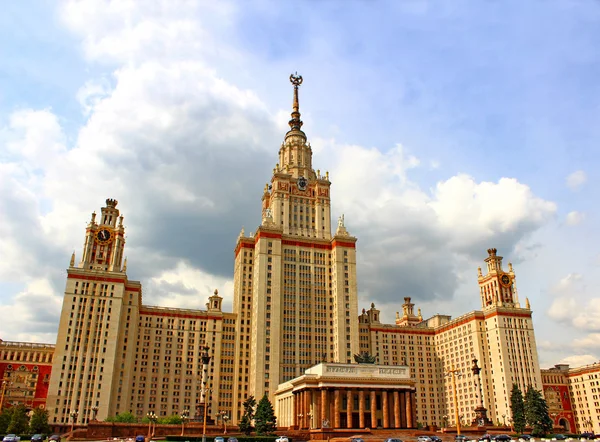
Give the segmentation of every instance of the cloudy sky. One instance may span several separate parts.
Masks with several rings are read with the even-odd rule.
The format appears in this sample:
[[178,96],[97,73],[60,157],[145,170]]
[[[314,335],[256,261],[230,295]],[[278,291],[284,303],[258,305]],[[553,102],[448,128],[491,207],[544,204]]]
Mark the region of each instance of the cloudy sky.
[[343,212],[348,230],[358,237],[360,309],[374,302],[391,323],[405,296],[411,296],[426,317],[439,313],[456,316],[480,307],[476,273],[491,246],[514,265],[520,298],[531,300],[542,367],[565,361],[575,365],[598,361],[600,351],[600,259],[599,211],[594,189],[600,187],[600,51],[600,4],[596,1],[337,1],[109,1],[61,2],[26,0],[4,3],[0,21],[0,293],[1,339],[54,343],[68,263],[73,250],[80,259],[86,222],[108,197],[117,199],[125,217],[129,278],[143,281],[145,304],[201,308],[216,287],[225,298],[225,309],[231,309],[234,243],[242,226],[250,233],[260,222],[260,197],[275,165],[291,109],[292,89],[287,77],[296,71],[304,76],[300,99],[305,131],[313,145],[313,167],[331,173],[334,222]]

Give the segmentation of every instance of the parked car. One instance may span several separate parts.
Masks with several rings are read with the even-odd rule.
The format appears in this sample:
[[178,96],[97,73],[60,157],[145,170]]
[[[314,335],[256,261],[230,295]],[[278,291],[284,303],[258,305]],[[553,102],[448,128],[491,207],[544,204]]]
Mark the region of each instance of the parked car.
[[[362,438],[351,438],[350,442],[364,442]],[[287,437],[286,440],[287,442]],[[284,441],[279,441],[282,442]]]
[[512,440],[512,439],[509,435],[505,434],[500,434],[493,437],[494,441],[499,442],[508,442]]
[[521,440],[529,441],[531,438],[531,436],[527,434],[523,434],[518,436],[518,439],[523,439]]
[[589,439],[587,440],[592,440],[596,439],[596,435],[594,433],[590,432],[583,432],[582,434],[581,432],[580,438]]
[[[284,436],[280,436],[280,437],[276,439],[276,442],[289,442],[289,441],[288,437]],[[237,442],[237,439],[234,441]]]
[[556,434],[552,436],[553,439],[560,440],[566,440],[567,438],[568,437],[563,434]]
[[145,436],[143,435],[137,435],[135,438],[135,442],[145,442]]
[[442,440],[439,436],[433,435],[431,436],[429,436],[432,441],[433,442],[442,442]]
[[432,442],[431,438],[429,436],[425,435],[420,435],[422,436],[418,436],[417,439],[418,442]]
[[46,439],[44,435],[40,434],[35,434],[30,438],[31,442],[41,442],[45,440]]
[[227,442],[238,442],[238,439],[235,437],[229,437],[227,440]]
[[8,434],[3,438],[3,442],[18,442],[20,441],[20,437],[16,436],[16,434]]
[[388,438],[384,441],[387,442],[404,442],[401,439],[397,438]]
[[491,434],[487,433],[483,435],[479,438],[479,441],[482,442],[490,442],[493,440],[493,436]]
[[467,436],[463,435],[456,435],[455,438],[455,442],[465,442],[469,440]]
[[51,442],[59,442],[61,439],[60,435],[54,434],[48,438],[48,441]]
[[214,442],[225,442],[224,438],[220,436],[218,436],[214,438]]

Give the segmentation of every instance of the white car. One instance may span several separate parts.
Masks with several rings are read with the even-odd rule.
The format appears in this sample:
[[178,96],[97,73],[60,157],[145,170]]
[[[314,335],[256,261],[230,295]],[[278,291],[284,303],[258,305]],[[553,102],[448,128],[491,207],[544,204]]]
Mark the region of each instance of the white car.
[[279,436],[281,437],[277,438],[275,442],[289,442],[289,439],[285,436]]

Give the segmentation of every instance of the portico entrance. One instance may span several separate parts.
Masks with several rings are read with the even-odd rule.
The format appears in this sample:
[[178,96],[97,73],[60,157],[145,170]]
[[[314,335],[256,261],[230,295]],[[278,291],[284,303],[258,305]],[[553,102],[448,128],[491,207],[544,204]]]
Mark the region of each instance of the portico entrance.
[[405,366],[385,366],[369,364],[337,364],[323,363],[306,370],[305,375],[280,385],[275,395],[275,406],[279,425],[293,427],[299,429],[324,429],[405,428],[416,428],[415,413],[416,404],[414,383],[410,377],[409,368]]

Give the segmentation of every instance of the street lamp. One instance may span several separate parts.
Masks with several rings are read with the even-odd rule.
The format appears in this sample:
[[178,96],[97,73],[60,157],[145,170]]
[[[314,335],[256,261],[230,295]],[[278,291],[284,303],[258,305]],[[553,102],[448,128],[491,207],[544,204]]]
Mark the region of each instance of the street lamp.
[[455,369],[453,364],[451,368],[447,369],[445,375],[447,376],[451,376],[452,381],[453,393],[454,410],[456,423],[457,435],[460,435],[460,427],[457,396],[456,382],[456,378],[461,376],[461,369]]
[[74,430],[74,425],[77,419],[78,415],[78,411],[75,410],[70,412],[70,415],[72,419],[71,428],[71,436]]
[[157,419],[157,415],[152,411],[151,411],[147,413],[147,417],[149,421],[148,438],[151,439],[154,435],[154,425]]
[[208,368],[211,360],[211,356],[209,355],[208,351],[210,347],[205,344],[203,351],[201,355],[201,360],[203,368],[202,373],[201,398],[201,403],[203,406],[203,431],[202,442],[206,442],[206,432],[207,408],[207,404],[206,397],[207,393],[211,391],[207,384],[208,376]]
[[189,417],[189,410],[187,409],[185,409],[181,412],[180,417],[182,422],[182,426],[181,435],[182,437],[184,434],[185,422]]
[[0,397],[0,411],[2,410],[4,399],[5,394],[7,386],[8,386],[9,382],[7,379],[3,379],[2,382],[2,389]]
[[482,388],[481,379],[480,375],[481,369],[478,365],[478,360],[473,354],[472,365],[471,370],[478,388],[478,392],[480,401],[479,405],[475,409],[475,420],[472,422],[475,423],[479,426],[483,426],[489,424],[489,420],[487,416],[487,410],[484,405],[483,395]]
[[222,416],[222,418],[224,425],[224,434],[227,434],[227,421],[229,420],[229,416],[225,414],[225,415]]
[[93,414],[92,420],[95,421],[96,421],[97,411],[98,413],[99,407],[95,405],[90,408]]

